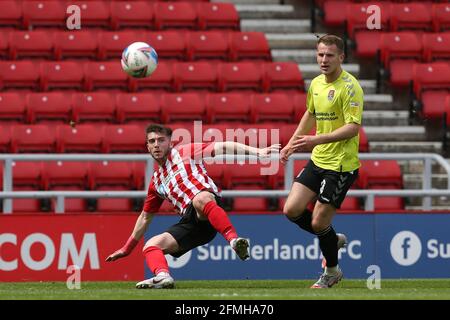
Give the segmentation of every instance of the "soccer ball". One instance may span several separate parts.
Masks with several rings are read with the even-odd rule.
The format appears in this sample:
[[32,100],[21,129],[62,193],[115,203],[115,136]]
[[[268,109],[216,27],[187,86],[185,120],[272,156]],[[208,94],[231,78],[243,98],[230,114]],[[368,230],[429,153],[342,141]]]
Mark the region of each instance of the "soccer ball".
[[158,61],[158,57],[156,52],[153,47],[148,44],[144,42],[134,42],[125,49],[122,54],[121,64],[124,71],[129,75],[136,78],[142,78],[150,76],[157,68]]

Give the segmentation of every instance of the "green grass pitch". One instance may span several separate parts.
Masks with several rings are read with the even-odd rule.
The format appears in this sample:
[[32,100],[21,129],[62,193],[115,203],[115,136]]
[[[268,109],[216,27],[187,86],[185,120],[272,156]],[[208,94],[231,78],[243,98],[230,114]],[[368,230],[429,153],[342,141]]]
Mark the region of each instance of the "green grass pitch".
[[234,280],[212,281],[176,281],[176,289],[165,289],[161,290],[149,289],[135,289],[135,282],[81,282],[81,288],[69,290],[64,282],[52,282],[0,283],[0,300],[89,300],[126,300],[130,299],[137,300],[143,299],[156,300],[238,300],[242,299],[255,300],[296,300],[319,299],[342,299],[347,300],[358,299],[383,300],[394,299],[407,300],[430,299],[450,299],[450,279],[392,280],[381,280],[381,289],[375,289],[369,290],[366,286],[366,280],[344,280],[331,289],[310,289],[309,287],[315,280]]

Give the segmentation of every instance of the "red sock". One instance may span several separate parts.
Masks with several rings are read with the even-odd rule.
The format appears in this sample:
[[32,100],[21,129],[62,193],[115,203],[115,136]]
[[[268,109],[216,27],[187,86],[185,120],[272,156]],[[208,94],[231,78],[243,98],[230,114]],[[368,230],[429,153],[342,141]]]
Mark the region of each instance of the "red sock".
[[167,262],[164,255],[162,251],[159,247],[154,246],[150,246],[150,247],[145,248],[143,252],[148,266],[152,272],[156,275],[160,272],[165,272],[169,273],[169,270]]
[[225,211],[214,201],[209,201],[204,207],[203,212],[208,219],[212,226],[229,242],[232,238],[237,238],[237,234],[235,229],[231,223]]

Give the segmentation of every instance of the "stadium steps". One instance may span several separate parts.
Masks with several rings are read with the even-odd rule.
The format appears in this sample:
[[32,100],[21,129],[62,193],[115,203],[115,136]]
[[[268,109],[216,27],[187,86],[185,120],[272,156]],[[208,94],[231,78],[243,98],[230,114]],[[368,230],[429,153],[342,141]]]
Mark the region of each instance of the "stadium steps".
[[266,33],[266,38],[271,48],[280,50],[284,49],[288,49],[309,48],[309,49],[314,48],[317,41],[317,37],[311,33],[300,33],[294,34],[290,33],[284,34],[270,33]]
[[290,61],[298,63],[314,63],[316,59],[316,50],[306,49],[297,49],[299,50],[291,49],[272,49],[271,52],[273,60],[277,62],[282,61]]
[[[379,126],[377,127],[372,127],[371,130],[373,136],[377,135],[381,137],[381,139],[386,139],[391,138],[392,133],[392,129],[396,130],[400,133],[416,134],[417,140],[422,140],[420,134],[425,134],[425,129],[422,127],[408,127],[408,111],[390,111],[392,110],[373,111],[364,109],[363,114],[363,126]],[[400,128],[393,128],[390,126],[403,126]]]
[[[316,64],[318,63],[308,63],[306,64],[299,64],[299,67],[301,71],[303,78],[307,79],[311,79],[315,77],[320,74],[320,70],[318,65]],[[342,64],[342,68],[349,72],[355,76],[357,77],[359,76],[360,66],[357,64]]]
[[304,33],[309,32],[310,28],[310,20],[302,19],[241,19],[241,31],[255,31],[269,33]]
[[[423,172],[424,167],[423,165],[423,161],[419,160],[411,160],[409,161],[398,161],[402,169],[402,172],[414,174],[422,174]],[[432,167],[432,173],[435,174],[446,174],[446,172],[444,168],[439,164],[433,162]],[[450,159],[446,159],[449,163],[450,165]]]
[[[422,181],[423,177],[422,174],[414,174],[404,173],[403,177],[404,185],[405,189],[422,189]],[[441,189],[446,189],[447,187],[447,175],[445,174],[432,174],[432,188]]]
[[282,18],[295,18],[295,11],[293,5],[286,5],[264,4],[257,4],[259,5],[251,4],[236,4],[235,7],[238,12],[241,19],[258,19],[269,18],[273,19]]
[[261,4],[270,5],[268,4],[275,5],[276,5],[280,3],[280,0],[210,0],[210,2],[216,3],[227,2],[225,3],[242,4],[253,4],[251,5]]
[[437,153],[439,154],[442,150],[442,142],[416,141],[392,141],[392,138],[387,141],[369,141],[369,147],[371,152],[375,152],[406,153],[415,153],[419,152],[428,153]]
[[395,115],[396,112],[392,112],[394,116],[386,121],[381,118],[380,120],[384,122],[392,122],[392,124],[388,126],[374,125],[366,126],[366,122],[368,118],[367,114],[370,111],[364,112],[363,117],[364,130],[366,134],[369,141],[384,141],[389,139],[391,141],[415,141],[424,141],[426,137],[425,134],[425,128],[421,126],[405,126],[395,123],[396,116]]

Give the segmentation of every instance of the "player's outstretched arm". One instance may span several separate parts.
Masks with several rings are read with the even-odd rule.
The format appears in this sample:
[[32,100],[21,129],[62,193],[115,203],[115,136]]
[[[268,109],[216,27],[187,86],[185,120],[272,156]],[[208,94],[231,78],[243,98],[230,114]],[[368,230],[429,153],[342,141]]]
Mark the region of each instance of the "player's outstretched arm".
[[121,258],[128,256],[133,250],[143,236],[145,232],[153,217],[153,213],[149,213],[142,211],[137,220],[132,234],[124,246],[107,257],[105,261],[114,261]]
[[214,148],[214,155],[251,155],[261,157],[268,157],[272,154],[278,154],[281,146],[280,144],[274,144],[269,146],[265,148],[258,148],[249,146],[241,143],[230,141],[226,141],[224,142],[219,142],[215,143]]

